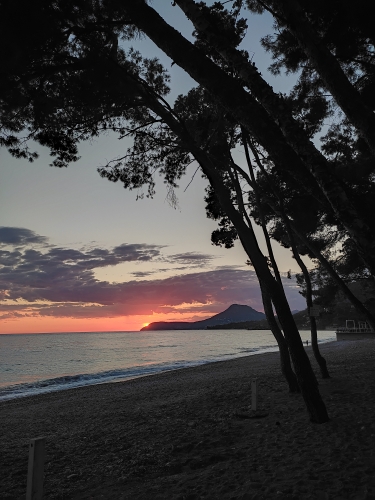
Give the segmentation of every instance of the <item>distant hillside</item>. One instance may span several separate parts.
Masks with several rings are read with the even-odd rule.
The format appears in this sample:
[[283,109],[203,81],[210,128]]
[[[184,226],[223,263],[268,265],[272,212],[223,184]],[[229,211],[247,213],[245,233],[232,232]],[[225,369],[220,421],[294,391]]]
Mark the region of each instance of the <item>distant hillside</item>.
[[[357,323],[359,320],[366,321],[365,317],[357,311],[343,293],[339,291],[323,306],[321,304],[321,312],[320,316],[316,317],[317,327],[319,330],[330,329],[334,329],[339,326],[345,326],[346,320],[353,320]],[[368,280],[360,280],[348,284],[349,289],[353,292],[355,296],[364,303],[369,310],[375,315],[375,288],[372,281]],[[253,321],[243,321],[235,322],[224,325],[215,325],[207,327],[210,329],[248,329],[252,330],[263,329],[269,329],[267,319]],[[310,323],[307,309],[300,311],[292,311],[297,327],[301,330],[310,330]]]
[[269,328],[268,321],[265,319],[256,321],[252,321],[236,322],[223,325],[208,326],[207,329],[211,330],[222,329],[235,329],[258,330],[268,330]]
[[[256,330],[269,329],[268,320],[264,319],[260,321],[250,321],[234,323],[228,324],[224,326],[221,325],[209,327],[209,329],[241,329]],[[306,308],[305,310],[297,312],[293,315],[298,328],[301,330],[305,330],[310,328],[309,324],[308,311]],[[334,316],[329,314],[325,314],[317,319],[317,325],[318,329],[324,329],[328,326],[332,326],[334,323]],[[344,320],[343,324],[346,322]]]
[[[336,305],[336,307],[331,310],[322,312],[322,313],[316,320],[318,330],[334,329],[339,326],[344,326],[347,319],[353,320],[357,322],[360,320],[365,320],[365,318],[356,312],[354,307],[344,301],[344,304]],[[268,321],[265,319],[260,321],[248,321],[228,324],[224,326],[220,325],[209,327],[209,329],[243,329],[256,330],[269,329]],[[293,315],[297,326],[299,330],[310,330],[310,325],[307,308],[305,310],[297,312]]]
[[194,322],[155,322],[151,323],[147,326],[142,328],[141,331],[158,330],[196,330],[205,329],[216,326],[247,321],[258,321],[265,318],[265,314],[257,311],[249,306],[245,305],[233,304],[226,310],[205,320]]

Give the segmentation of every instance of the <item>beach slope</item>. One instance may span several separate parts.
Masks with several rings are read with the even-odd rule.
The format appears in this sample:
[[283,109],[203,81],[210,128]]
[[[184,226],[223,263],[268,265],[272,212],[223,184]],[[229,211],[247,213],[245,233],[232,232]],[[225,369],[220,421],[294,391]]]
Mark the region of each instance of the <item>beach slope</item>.
[[[119,383],[106,384],[0,403],[0,499],[25,498],[29,439],[40,436],[46,437],[45,498],[50,499],[244,499],[375,499],[375,362],[375,340],[323,344],[321,348],[333,378],[320,381],[320,388],[332,421],[324,425],[310,424],[301,396],[288,393],[286,384],[280,374],[278,353],[270,353],[200,366]],[[259,379],[259,411],[255,414],[248,409],[251,401],[251,381],[254,376]]]

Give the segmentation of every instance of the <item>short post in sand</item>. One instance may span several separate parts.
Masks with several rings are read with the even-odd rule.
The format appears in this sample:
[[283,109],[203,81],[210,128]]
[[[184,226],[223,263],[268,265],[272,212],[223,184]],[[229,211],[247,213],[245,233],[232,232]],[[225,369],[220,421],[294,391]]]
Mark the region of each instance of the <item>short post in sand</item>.
[[257,378],[253,378],[252,380],[251,387],[252,399],[251,410],[253,411],[257,411],[258,405],[258,380]]
[[45,456],[45,440],[44,436],[39,438],[31,439],[29,446],[29,453],[28,470],[27,485],[26,500],[41,500],[43,497],[44,466]]

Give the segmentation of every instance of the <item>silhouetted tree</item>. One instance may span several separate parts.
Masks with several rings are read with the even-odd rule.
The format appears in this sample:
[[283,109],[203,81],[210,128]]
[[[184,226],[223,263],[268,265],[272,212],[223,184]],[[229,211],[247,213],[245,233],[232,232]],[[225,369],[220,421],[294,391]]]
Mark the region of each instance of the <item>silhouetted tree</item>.
[[[245,56],[228,42],[225,35],[215,30],[215,21],[210,15],[210,11],[202,2],[198,5],[192,0],[178,0],[177,3],[194,23],[197,29],[204,33],[209,43],[215,47],[217,51],[235,70],[269,114],[264,116],[254,102],[250,108],[248,95],[238,94],[239,90],[233,87],[233,92],[237,92],[236,96],[243,101],[243,109],[248,109],[249,113],[248,117],[243,117],[233,102],[232,113],[247,128],[269,153],[279,168],[291,172],[297,179],[303,177],[308,184],[312,182],[306,175],[306,167],[310,171],[338,218],[345,227],[356,244],[359,252],[374,274],[375,270],[373,259],[374,248],[372,223],[358,209],[355,205],[355,201],[343,187],[329,167],[325,158],[316,148],[303,129],[294,118],[289,105],[282,97],[274,93],[272,89],[263,79],[253,64],[249,62]],[[281,137],[275,135],[272,125],[276,122],[281,129],[287,142],[298,155],[298,160],[290,156]],[[215,95],[220,95],[216,89],[207,85],[206,80],[198,80],[197,71],[190,69],[188,63],[184,60],[180,65]],[[157,30],[151,30],[155,42],[164,47]],[[221,95],[221,101],[225,107],[228,100],[228,95]],[[225,79],[221,82],[225,89],[230,88]],[[216,82],[220,79],[219,74],[215,74]],[[363,243],[367,247],[367,251],[362,247]],[[263,136],[267,129],[268,137]],[[250,115],[253,119],[249,125]],[[275,142],[270,145],[271,139]],[[269,120],[269,115],[274,119]]]
[[[346,237],[339,223],[328,214],[321,213],[316,206],[316,201],[313,197],[305,198],[304,202],[308,205],[308,209],[303,208],[298,192],[291,196],[289,184],[288,188],[289,192],[282,188],[282,181],[275,182],[275,176],[267,172],[263,163],[270,167],[272,163],[262,160],[253,144],[251,148],[260,170],[257,181],[261,181],[263,199],[266,207],[268,206],[267,217],[268,221],[273,224],[272,235],[282,246],[293,249],[294,254],[308,255],[311,259],[316,260],[321,268],[329,275],[331,279],[362,317],[366,319],[371,326],[375,329],[375,314],[358,297],[353,294],[347,283],[360,279],[365,279],[372,281],[367,268],[363,266],[363,262],[354,250],[352,240]],[[338,257],[334,259],[334,248],[339,242],[342,247]],[[260,218],[253,209],[255,220]],[[324,255],[330,254],[330,260]]]
[[[191,128],[179,108],[169,106],[163,98],[168,89],[168,79],[162,67],[154,60],[145,60],[136,52],[123,50],[117,41],[122,37],[129,41],[137,30],[142,31],[207,91],[217,103],[221,111],[213,128],[216,134],[227,114],[245,129],[265,150],[282,178],[301,185],[301,189],[316,196],[323,212],[332,212],[352,240],[357,253],[370,271],[375,273],[375,258],[372,220],[363,214],[363,204],[349,184],[339,180],[328,159],[310,141],[312,129],[306,130],[293,115],[293,104],[274,93],[243,53],[236,50],[235,45],[242,28],[233,34],[233,23],[227,22],[227,30],[215,29],[213,34],[221,39],[213,39],[211,27],[221,27],[228,19],[225,13],[220,13],[204,27],[198,25],[206,11],[191,1],[176,1],[193,18],[197,30],[207,35],[206,43],[195,46],[169,25],[143,0],[120,2],[107,0],[99,1],[66,2],[66,7],[56,0],[49,8],[46,2],[37,3],[35,9],[47,12],[49,28],[20,64],[3,67],[5,85],[0,90],[3,143],[16,155],[29,154],[22,149],[21,130],[28,129],[28,136],[49,147],[56,158],[54,165],[63,166],[77,158],[77,145],[80,140],[97,135],[104,129],[135,136],[134,147],[105,174],[110,180],[121,180],[127,188],[148,184],[152,195],[154,169],[159,167],[172,189],[192,158],[196,159],[214,191],[221,208],[234,228],[258,275],[263,290],[270,297],[282,327],[300,387],[312,421],[325,422],[328,418],[325,407],[320,397],[316,380],[281,286],[269,268],[267,260],[260,250],[250,223],[238,202],[242,195],[235,179],[242,173],[220,150],[220,143],[203,137],[208,124]],[[362,131],[364,120],[372,121],[365,113],[361,123],[348,113],[347,117],[352,127],[358,127],[370,148],[372,137]],[[319,56],[311,55],[319,73]],[[38,17],[34,16],[34,30],[40,25]],[[147,162],[137,163],[136,158],[144,158]],[[284,2],[284,15],[290,3]],[[221,56],[215,63],[214,52]],[[13,35],[15,47],[20,46]]]

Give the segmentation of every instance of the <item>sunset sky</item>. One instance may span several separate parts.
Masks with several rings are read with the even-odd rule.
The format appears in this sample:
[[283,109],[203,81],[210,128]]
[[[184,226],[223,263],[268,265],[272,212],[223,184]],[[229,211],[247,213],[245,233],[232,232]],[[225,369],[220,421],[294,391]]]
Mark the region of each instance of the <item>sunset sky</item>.
[[[233,303],[246,304],[263,311],[259,289],[254,272],[245,264],[247,257],[239,244],[229,250],[212,246],[210,236],[217,223],[205,218],[204,199],[205,181],[197,174],[185,192],[196,168],[195,163],[190,166],[177,191],[178,207],[173,209],[167,202],[165,184],[158,180],[155,199],[135,200],[140,193],[125,191],[122,186],[100,178],[95,168],[124,152],[130,144],[110,134],[80,147],[80,160],[65,170],[48,167],[51,160],[47,151],[37,146],[40,156],[33,164],[12,158],[4,149],[0,151],[1,172],[0,201],[0,333],[137,330],[149,322],[163,320],[196,320],[206,318],[223,310]],[[259,44],[259,38],[272,31],[272,22],[268,16],[257,16],[249,20],[248,36],[244,45],[265,77],[270,60]],[[146,39],[133,44],[144,54],[160,57],[172,76],[171,103],[177,94],[185,92],[194,84],[187,75],[163,55]],[[163,0],[151,3],[166,19],[188,37],[193,30],[178,8]],[[304,301],[293,281],[285,278],[286,290],[292,309],[305,309]],[[298,270],[290,252],[275,245],[280,271]],[[290,79],[276,79],[268,74],[267,80],[281,92],[290,87]],[[236,160],[243,163],[242,153],[238,152]]]

